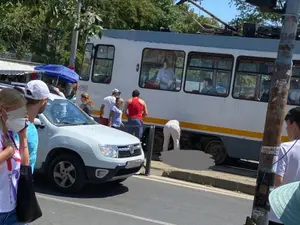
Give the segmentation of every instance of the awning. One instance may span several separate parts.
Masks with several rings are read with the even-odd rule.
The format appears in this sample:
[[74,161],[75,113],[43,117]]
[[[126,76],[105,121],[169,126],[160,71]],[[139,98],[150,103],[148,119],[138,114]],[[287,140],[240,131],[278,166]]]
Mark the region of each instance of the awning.
[[2,60],[0,60],[0,75],[25,75],[23,74],[35,72],[34,66],[29,65],[21,63],[14,62]]

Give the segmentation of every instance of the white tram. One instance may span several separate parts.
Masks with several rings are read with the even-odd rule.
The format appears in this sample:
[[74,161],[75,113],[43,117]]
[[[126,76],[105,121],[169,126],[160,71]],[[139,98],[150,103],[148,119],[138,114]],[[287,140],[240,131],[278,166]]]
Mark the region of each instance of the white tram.
[[[156,124],[155,150],[160,152],[163,140],[162,127],[169,119],[176,119],[180,121],[182,129],[181,148],[203,150],[214,155],[217,164],[226,162],[230,159],[241,159],[258,160],[263,133],[267,104],[267,100],[263,97],[269,88],[269,83],[278,49],[278,40],[270,39],[238,37],[192,34],[183,34],[167,32],[139,31],[129,30],[105,30],[102,38],[94,37],[88,40],[77,93],[77,103],[79,103],[81,92],[88,92],[95,104],[94,116],[98,117],[100,107],[105,96],[110,95],[114,88],[121,90],[123,99],[129,98],[134,89],[138,89],[148,106],[149,115],[144,121],[145,125]],[[300,78],[300,46],[298,42],[295,48],[293,77],[291,87],[298,90]],[[158,84],[157,79],[159,71],[169,69],[174,76],[167,88]],[[205,92],[204,81],[209,78],[213,92]],[[288,110],[300,101],[294,100],[289,101]],[[287,134],[284,128],[283,140],[287,140]],[[145,138],[149,130],[145,128]],[[164,67],[166,60],[168,65]]]

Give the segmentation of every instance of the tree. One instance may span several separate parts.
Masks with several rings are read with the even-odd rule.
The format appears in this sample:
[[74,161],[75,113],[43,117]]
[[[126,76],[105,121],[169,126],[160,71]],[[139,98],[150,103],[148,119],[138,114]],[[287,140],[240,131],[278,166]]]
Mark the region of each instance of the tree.
[[11,3],[8,3],[0,5],[0,14],[4,15],[0,24],[1,41],[0,44],[1,45],[0,49],[6,50],[10,50],[16,53],[17,57],[21,58],[21,56],[30,51],[32,45],[38,41],[40,37],[40,33],[41,25],[40,20],[41,22],[45,18],[43,13],[37,14],[31,9],[27,6],[20,3],[13,4]]
[[[262,10],[258,7],[257,7],[245,2],[245,0],[230,0],[230,5],[235,6],[237,10],[239,13],[237,17],[231,22],[234,23],[238,22],[242,24],[246,22],[252,23],[256,23],[262,25],[267,25],[272,24],[279,25],[281,21],[281,15],[276,13],[272,13],[262,12]],[[280,0],[279,7],[283,8],[284,2],[285,4],[285,0]]]
[[75,7],[76,1],[72,0],[30,0],[20,1],[10,1],[7,3],[0,3],[0,14],[3,18],[0,27],[0,42],[1,46],[0,49],[16,51],[17,58],[22,58],[26,52],[36,53],[35,60],[46,63],[63,63],[67,62],[69,53],[68,49],[70,48],[71,33],[74,27],[80,30],[81,38],[85,40],[86,36],[97,34],[102,28],[97,21],[101,21],[101,19],[89,6],[87,8],[82,16],[79,24],[75,22]]
[[201,31],[201,26],[197,23],[219,26],[219,24],[211,19],[196,14],[190,9],[188,4],[184,4],[180,6],[176,6],[172,0],[84,0],[84,7],[81,13],[80,19],[80,23],[77,23],[75,14],[76,0],[10,0],[8,1],[0,1],[0,18],[2,21],[0,24],[0,51],[11,51],[15,52],[18,58],[22,58],[26,53],[32,53],[34,61],[45,63],[67,64],[70,52],[71,34],[74,27],[79,30],[79,42],[77,58],[77,64],[81,60],[85,41],[87,36],[97,34],[101,35],[100,31],[103,27],[111,29],[160,30],[161,26],[165,28],[170,27],[174,32],[196,33]]
[[199,17],[189,8],[188,4],[177,6],[173,4],[173,0],[121,0],[123,1],[115,0],[103,0],[96,5],[99,14],[102,15],[103,23],[103,27],[111,29],[124,29],[147,30],[160,30],[161,27],[171,27],[174,31],[179,32],[195,33],[200,31],[200,26],[195,21],[195,20],[200,22],[205,20],[206,23],[217,25],[217,23],[203,16]]

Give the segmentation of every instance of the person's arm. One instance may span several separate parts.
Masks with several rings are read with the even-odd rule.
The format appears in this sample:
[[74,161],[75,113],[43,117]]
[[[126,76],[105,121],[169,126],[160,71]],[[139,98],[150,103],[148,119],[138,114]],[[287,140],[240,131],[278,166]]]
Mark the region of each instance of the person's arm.
[[274,181],[275,187],[281,186],[283,183],[283,178],[286,170],[287,162],[287,156],[285,151],[283,147],[281,145],[278,157],[279,161],[277,162],[277,166]]
[[26,130],[27,130],[26,128],[24,129],[20,132],[17,134],[19,134],[20,144],[20,149],[21,161],[22,165],[29,165],[30,161],[28,146],[27,138],[27,134]]
[[100,108],[100,117],[103,117],[104,113],[104,111],[105,105],[103,103]]
[[66,98],[63,92],[59,92],[59,95],[64,98]]
[[126,101],[123,109],[123,114],[125,114],[128,119],[127,106],[128,108],[128,101]]
[[1,164],[13,156],[15,151],[14,147],[12,145],[8,145],[4,150],[0,152],[0,164]]
[[108,126],[111,127],[112,125],[112,120],[114,112],[112,107],[112,110],[110,111],[109,120]]
[[155,81],[157,84],[160,84],[161,80],[161,68],[157,73]]
[[148,111],[146,103],[143,101],[144,106],[144,110],[143,115],[145,118],[148,114]]
[[[0,164],[1,164],[13,156],[15,151],[14,146],[14,144],[7,135],[5,139],[5,137],[4,134],[2,135],[0,135],[0,146],[1,148],[5,147],[5,149],[0,152]],[[6,116],[6,114],[4,113],[2,113],[2,116]],[[7,129],[6,131],[1,131],[4,133],[7,133]],[[4,145],[3,147],[1,143],[4,143]]]

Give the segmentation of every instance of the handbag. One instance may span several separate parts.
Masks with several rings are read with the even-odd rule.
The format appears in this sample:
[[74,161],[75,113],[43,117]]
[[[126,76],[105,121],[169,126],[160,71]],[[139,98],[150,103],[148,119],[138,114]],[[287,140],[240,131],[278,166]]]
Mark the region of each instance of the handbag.
[[30,166],[22,165],[21,164],[20,171],[20,175],[18,183],[17,200],[16,213],[18,222],[23,223],[30,223],[34,221],[42,216],[42,212],[36,197],[34,188],[32,172],[32,168]]
[[[30,166],[21,164],[20,169],[20,174],[18,183],[16,208],[17,220],[20,223],[24,223],[24,224],[33,222],[34,221],[42,216],[42,212],[36,197],[34,188],[32,172],[32,168]],[[17,148],[17,146],[12,135],[9,135],[12,141],[16,148]]]

